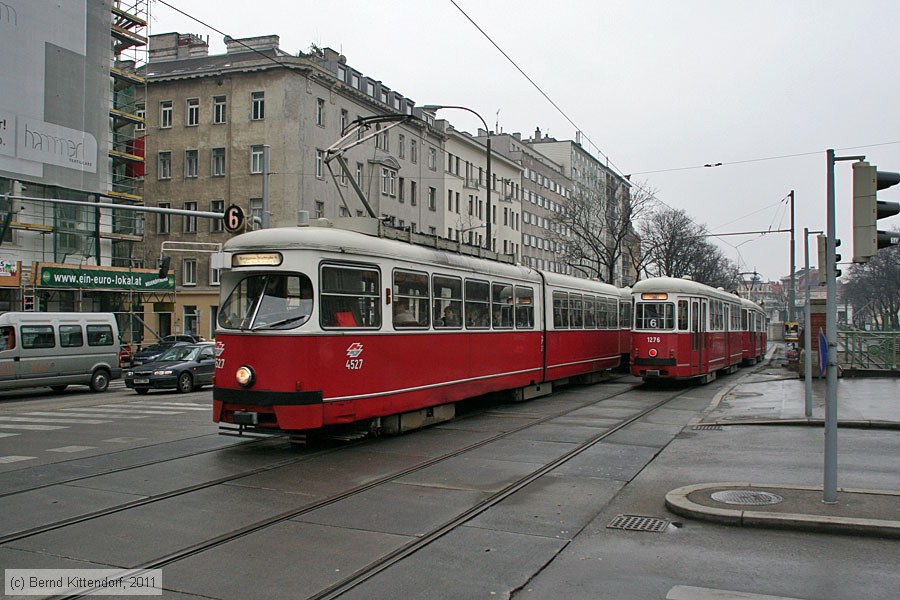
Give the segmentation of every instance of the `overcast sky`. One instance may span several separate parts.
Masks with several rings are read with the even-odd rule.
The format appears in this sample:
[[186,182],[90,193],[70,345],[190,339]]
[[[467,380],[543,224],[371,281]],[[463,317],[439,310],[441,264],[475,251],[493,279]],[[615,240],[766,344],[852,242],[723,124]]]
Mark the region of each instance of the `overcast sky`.
[[[352,66],[421,104],[461,104],[478,111],[493,129],[530,136],[536,127],[558,139],[574,139],[576,128],[587,136],[583,146],[620,173],[655,191],[662,203],[685,210],[713,233],[789,229],[788,193],[795,190],[796,265],[803,268],[803,228],[826,229],[826,149],[835,148],[839,156],[864,155],[882,170],[900,171],[900,3],[895,0],[734,1],[482,0],[343,0],[332,2],[297,0],[164,0],[210,26],[235,38],[278,34],[283,51],[308,51],[311,44],[340,51]],[[774,280],[789,273],[789,233],[711,238],[743,270]],[[151,4],[150,34],[176,31],[209,36],[211,54],[225,52],[221,34],[155,0]],[[839,162],[836,168],[837,228],[845,261],[852,256],[851,163]],[[458,128],[475,133],[479,121],[461,110],[440,112]],[[900,200],[900,187],[880,192],[880,200]],[[482,34],[472,21],[539,87],[540,91]],[[900,216],[884,221],[882,228],[900,227]],[[814,237],[810,236],[811,265],[817,262]]]

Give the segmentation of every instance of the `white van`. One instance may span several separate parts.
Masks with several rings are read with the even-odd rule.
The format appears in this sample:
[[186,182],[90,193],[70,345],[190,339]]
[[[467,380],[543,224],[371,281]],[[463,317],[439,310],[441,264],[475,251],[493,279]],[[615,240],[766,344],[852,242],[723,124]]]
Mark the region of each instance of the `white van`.
[[121,377],[118,355],[120,344],[116,320],[113,313],[23,312],[0,312],[0,390],[47,386],[57,392],[65,390],[68,385],[88,385],[92,391],[101,392],[107,389],[110,381]]

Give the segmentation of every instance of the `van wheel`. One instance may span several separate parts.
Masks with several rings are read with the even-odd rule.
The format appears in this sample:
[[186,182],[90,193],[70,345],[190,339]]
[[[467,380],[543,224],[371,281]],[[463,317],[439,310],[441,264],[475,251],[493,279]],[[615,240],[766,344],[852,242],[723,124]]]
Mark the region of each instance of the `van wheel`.
[[60,393],[67,389],[68,385],[55,385],[50,387],[51,390],[57,393]]
[[184,393],[189,392],[193,390],[193,381],[192,377],[189,373],[185,372],[180,375],[177,382],[177,391],[180,393]]
[[110,380],[109,373],[104,369],[99,369],[93,373],[89,386],[92,392],[105,392],[109,386]]

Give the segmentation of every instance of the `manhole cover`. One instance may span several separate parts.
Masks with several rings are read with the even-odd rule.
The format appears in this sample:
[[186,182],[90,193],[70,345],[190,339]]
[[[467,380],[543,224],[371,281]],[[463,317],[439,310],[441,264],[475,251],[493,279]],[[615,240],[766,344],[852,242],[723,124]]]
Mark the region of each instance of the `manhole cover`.
[[632,531],[661,532],[665,530],[669,523],[668,520],[653,517],[629,515],[617,515],[611,523],[606,527],[610,528],[627,530]]
[[734,505],[770,505],[777,504],[783,501],[783,498],[775,494],[768,492],[749,490],[725,490],[712,493],[709,497],[718,502]]

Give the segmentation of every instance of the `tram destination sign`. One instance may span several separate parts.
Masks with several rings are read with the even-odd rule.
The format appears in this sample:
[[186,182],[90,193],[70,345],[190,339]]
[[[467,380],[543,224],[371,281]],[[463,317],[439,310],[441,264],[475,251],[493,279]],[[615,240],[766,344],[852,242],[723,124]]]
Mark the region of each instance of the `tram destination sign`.
[[37,283],[39,287],[117,290],[146,291],[169,291],[174,290],[174,276],[170,275],[160,279],[158,271],[146,269],[110,269],[67,266],[58,264],[39,264]]

